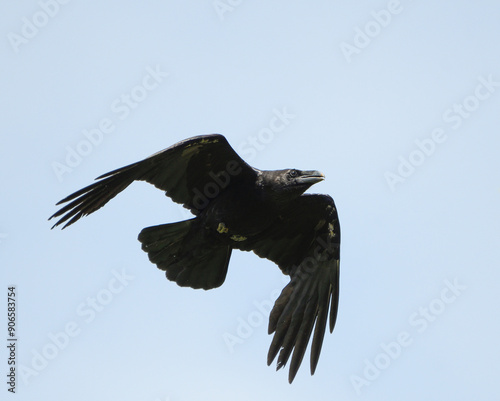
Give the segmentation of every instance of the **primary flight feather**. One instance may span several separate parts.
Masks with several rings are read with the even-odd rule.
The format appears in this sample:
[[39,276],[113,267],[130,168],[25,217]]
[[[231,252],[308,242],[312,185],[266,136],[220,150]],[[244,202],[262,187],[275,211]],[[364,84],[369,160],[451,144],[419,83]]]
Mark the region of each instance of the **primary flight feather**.
[[274,333],[268,356],[268,365],[278,356],[277,369],[283,367],[291,356],[289,382],[294,380],[312,335],[310,368],[313,375],[318,362],[328,318],[330,333],[334,327],[338,310],[339,281],[340,227],[334,201],[329,195],[303,194],[312,185],[323,180],[325,176],[317,171],[304,171],[293,169],[266,171],[253,168],[240,158],[222,135],[212,134],[186,139],[143,160],[101,175],[96,182],[64,198],[58,204],[67,204],[49,218],[60,217],[53,227],[64,223],[64,228],[100,208],[135,180],[145,181],[164,191],[171,199],[189,209],[195,217],[188,220],[144,228],[138,238],[152,263],[166,272],[166,277],[181,286],[208,289],[219,287],[224,282],[232,250],[252,251],[259,256],[275,262],[291,279],[277,299],[270,314],[269,334]]

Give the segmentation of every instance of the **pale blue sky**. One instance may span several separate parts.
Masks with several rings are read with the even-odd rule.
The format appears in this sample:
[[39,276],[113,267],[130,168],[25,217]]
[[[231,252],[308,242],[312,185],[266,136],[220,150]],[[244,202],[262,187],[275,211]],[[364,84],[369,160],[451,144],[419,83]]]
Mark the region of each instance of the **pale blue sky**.
[[[0,225],[1,292],[14,283],[18,291],[18,364],[32,371],[18,372],[17,400],[264,400],[423,400],[498,399],[496,379],[500,357],[498,312],[500,171],[498,162],[500,114],[500,3],[493,1],[418,2],[414,1],[273,1],[115,1],[95,2],[45,0],[1,3],[1,120],[0,175],[2,186]],[[342,227],[340,308],[335,333],[327,334],[316,374],[311,378],[307,358],[292,385],[287,382],[288,367],[277,373],[265,364],[271,337],[267,335],[268,306],[286,282],[276,265],[248,253],[234,252],[225,285],[210,292],[176,287],[149,261],[136,238],[142,227],[181,220],[190,216],[156,189],[143,183],[134,184],[103,208],[65,231],[51,230],[47,218],[56,210],[55,203],[101,174],[143,158],[186,137],[215,132],[222,133],[250,164],[262,169],[297,168],[322,170],[328,179],[310,190],[334,196]],[[2,347],[0,363],[3,378],[7,371],[7,348]],[[231,347],[223,339],[239,338]],[[1,321],[6,328],[5,301]],[[281,126],[271,123],[280,115]]]

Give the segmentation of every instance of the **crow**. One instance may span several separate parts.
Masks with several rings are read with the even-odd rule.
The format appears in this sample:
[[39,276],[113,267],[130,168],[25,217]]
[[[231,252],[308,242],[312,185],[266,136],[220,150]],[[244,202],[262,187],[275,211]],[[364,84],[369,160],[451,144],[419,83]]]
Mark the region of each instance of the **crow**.
[[225,279],[232,250],[252,251],[260,257],[275,262],[290,279],[275,302],[270,314],[268,332],[274,335],[269,349],[267,363],[271,365],[278,353],[277,370],[284,366],[292,353],[288,380],[291,384],[299,368],[312,334],[310,369],[314,375],[322,346],[328,315],[330,333],[334,328],[338,310],[339,287],[340,227],[336,208],[333,199],[329,195],[303,194],[310,186],[325,179],[324,175],[317,171],[290,169],[266,171],[253,168],[240,158],[222,134],[212,134],[188,138],[143,160],[112,171],[98,177],[96,182],[62,199],[58,204],[68,203],[49,218],[61,217],[52,228],[65,222],[64,228],[99,209],[134,181],[145,181],[164,191],[166,195],[192,212],[195,217],[188,220],[144,228],[137,237],[151,262],[166,273],[166,277],[180,286],[208,290],[221,286]]

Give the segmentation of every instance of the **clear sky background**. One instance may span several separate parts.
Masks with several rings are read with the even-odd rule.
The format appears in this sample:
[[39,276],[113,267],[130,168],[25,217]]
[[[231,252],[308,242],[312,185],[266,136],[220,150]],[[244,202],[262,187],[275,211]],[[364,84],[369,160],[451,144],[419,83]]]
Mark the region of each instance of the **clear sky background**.
[[[1,3],[0,124],[0,236],[2,349],[0,362],[2,399],[33,400],[279,400],[498,400],[499,313],[500,91],[500,4],[496,1],[251,1],[118,1],[96,2],[43,0]],[[189,215],[152,186],[137,182],[96,213],[65,230],[52,230],[47,218],[56,211],[55,203],[108,171],[136,161],[190,136],[221,132],[249,163],[261,169],[297,168],[322,170],[328,178],[309,192],[329,193],[336,201],[342,229],[340,306],[336,330],[326,336],[316,375],[309,376],[309,350],[293,385],[287,384],[288,371],[266,366],[268,309],[287,280],[273,263],[249,253],[234,252],[225,284],[209,292],[178,287],[151,264],[136,238],[142,227],[186,219]],[[17,286],[17,395],[7,394],[7,285]],[[279,114],[282,125],[271,124]]]

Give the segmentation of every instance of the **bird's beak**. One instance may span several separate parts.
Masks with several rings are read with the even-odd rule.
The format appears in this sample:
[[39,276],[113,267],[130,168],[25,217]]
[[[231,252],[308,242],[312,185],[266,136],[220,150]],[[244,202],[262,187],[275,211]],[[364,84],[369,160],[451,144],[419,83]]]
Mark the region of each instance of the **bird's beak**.
[[321,181],[325,179],[325,178],[324,174],[318,171],[312,170],[310,171],[302,171],[302,173],[298,178],[297,176],[296,180],[298,184],[307,185],[312,185]]

